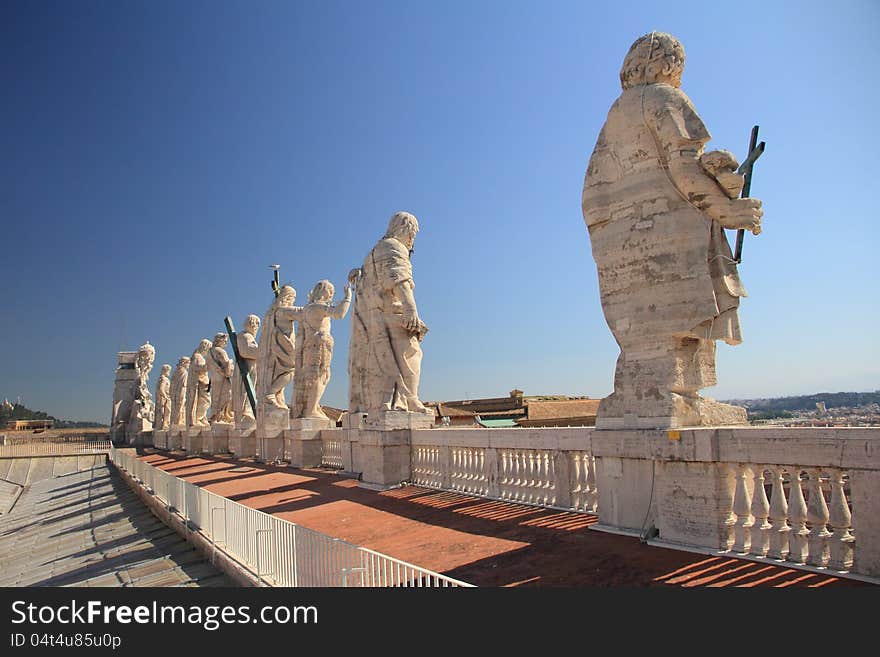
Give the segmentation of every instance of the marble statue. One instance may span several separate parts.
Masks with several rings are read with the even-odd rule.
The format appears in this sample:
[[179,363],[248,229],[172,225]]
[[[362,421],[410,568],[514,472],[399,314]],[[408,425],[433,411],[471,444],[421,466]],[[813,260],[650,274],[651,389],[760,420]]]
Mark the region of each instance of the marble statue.
[[133,440],[134,436],[145,431],[152,430],[154,417],[155,405],[148,387],[148,378],[153,366],[155,358],[155,348],[147,342],[139,348],[134,363],[137,376],[137,385],[134,399],[131,406],[131,412],[126,429],[126,437],[129,443]]
[[170,424],[174,427],[185,427],[187,423],[186,420],[186,399],[188,372],[190,363],[190,357],[182,356],[179,360],[173,373],[170,386],[171,408],[171,415]]
[[[257,374],[257,361],[259,350],[257,335],[261,325],[261,320],[257,315],[251,314],[244,320],[243,331],[236,333],[236,340],[238,352],[244,364],[244,373],[250,376],[251,383],[255,385]],[[249,430],[255,426],[255,418],[242,379],[238,362],[232,380],[233,405],[235,426],[240,429]]]
[[111,440],[116,444],[124,444],[126,440],[126,430],[131,416],[133,403],[137,394],[139,378],[135,365],[137,352],[126,351],[118,353],[118,362],[115,374],[113,401],[110,425]]
[[406,212],[398,212],[391,217],[386,233],[368,254],[361,268],[350,273],[349,281],[356,286],[349,357],[350,392],[349,397],[349,411],[375,415],[382,411],[427,412],[418,395],[422,352],[420,344],[428,329],[420,318],[415,301],[411,254],[419,226],[416,217]]
[[743,179],[735,173],[736,162],[728,152],[703,153],[711,135],[680,86],[685,58],[683,46],[669,34],[655,32],[637,39],[626,56],[620,74],[623,92],[611,107],[589,162],[583,188],[582,209],[597,267],[603,314],[621,350],[616,367],[613,393],[601,401],[597,421],[598,428],[664,428],[682,426],[737,424],[746,422],[745,410],[699,396],[698,390],[715,384],[715,340],[736,344],[741,341],[737,311],[739,297],[745,296],[723,229],[744,229],[760,233],[762,210],[759,199],[738,199]]
[[187,379],[186,398],[186,427],[209,427],[210,424],[206,417],[208,409],[211,403],[210,380],[207,362],[208,353],[212,346],[212,341],[203,338],[190,358],[190,365]]
[[320,401],[330,378],[330,368],[334,343],[330,330],[331,326],[331,319],[341,320],[347,314],[351,300],[351,284],[345,285],[345,299],[333,306],[334,287],[330,281],[322,280],[315,285],[308,297],[309,303],[302,308],[298,318],[296,336],[296,355],[293,408],[291,410],[291,418],[329,419],[320,406]]
[[283,285],[264,316],[262,324],[262,335],[259,345],[258,369],[256,391],[258,416],[257,423],[260,429],[271,432],[289,428],[289,408],[285,399],[285,388],[293,378],[295,366],[295,337],[293,331],[294,320],[298,318],[301,308],[293,305],[296,297],[296,291],[291,285]]
[[170,428],[171,412],[170,381],[169,376],[171,370],[171,366],[167,364],[163,364],[161,370],[156,389],[154,429],[162,430],[166,430]]
[[211,384],[211,414],[210,423],[232,424],[234,417],[232,405],[232,377],[235,367],[234,362],[229,356],[226,350],[229,336],[223,332],[219,332],[214,336],[213,344],[206,358]]

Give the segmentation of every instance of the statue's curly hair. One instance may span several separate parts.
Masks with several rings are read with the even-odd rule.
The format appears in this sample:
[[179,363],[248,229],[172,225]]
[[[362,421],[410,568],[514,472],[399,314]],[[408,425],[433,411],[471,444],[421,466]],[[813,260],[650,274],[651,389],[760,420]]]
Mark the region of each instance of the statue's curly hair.
[[624,60],[620,73],[621,86],[625,90],[639,85],[665,81],[674,77],[684,69],[685,54],[684,47],[677,39],[668,33],[660,32],[653,32],[638,38],[631,46]]

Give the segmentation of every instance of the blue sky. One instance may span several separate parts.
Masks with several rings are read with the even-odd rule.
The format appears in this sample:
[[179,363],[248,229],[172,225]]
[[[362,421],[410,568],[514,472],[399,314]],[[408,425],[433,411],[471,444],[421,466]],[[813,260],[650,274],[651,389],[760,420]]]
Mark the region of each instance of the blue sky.
[[[263,314],[271,299],[269,263],[281,263],[282,280],[294,283],[301,303],[317,279],[328,278],[341,290],[348,270],[360,264],[397,209],[413,212],[421,222],[414,258],[417,303],[431,331],[425,340],[421,397],[426,400],[504,395],[515,386],[530,394],[608,395],[618,350],[604,320],[580,200],[585,167],[609,107],[619,94],[618,70],[631,41],[654,28],[679,37],[688,55],[682,84],[714,137],[710,146],[745,155],[750,127],[757,122],[768,148],[755,170],[752,193],[765,201],[764,233],[746,237],[741,275],[749,294],[739,307],[745,343],[718,347],[718,385],[703,394],[721,399],[880,388],[876,176],[880,6],[875,2],[738,3],[436,2],[351,2],[4,2],[0,8],[0,77],[5,98],[0,110],[0,277],[4,300],[0,325],[0,398],[7,396],[62,418],[109,421],[117,352],[150,340],[157,349],[156,368],[191,353],[200,339],[221,331],[228,313],[239,327],[246,313]],[[336,351],[324,404],[346,407],[349,318],[333,323]]]

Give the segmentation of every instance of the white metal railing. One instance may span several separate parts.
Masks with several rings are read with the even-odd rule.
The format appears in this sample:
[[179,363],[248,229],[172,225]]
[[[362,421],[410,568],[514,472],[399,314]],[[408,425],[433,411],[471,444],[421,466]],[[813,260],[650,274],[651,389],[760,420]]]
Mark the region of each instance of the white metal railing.
[[113,449],[109,452],[112,462],[127,471],[171,510],[176,511],[190,527],[199,531],[216,546],[221,548],[272,586],[326,587],[346,586],[361,587],[417,586],[430,587],[468,587],[472,585],[347,542],[248,507],[172,475],[137,458],[135,452]]
[[339,469],[344,469],[342,451],[342,441],[337,438],[322,438],[322,453],[321,466]]
[[0,445],[0,457],[62,456],[67,455],[79,455],[108,453],[112,445],[109,440],[98,440],[76,439],[62,442],[53,442],[45,441],[29,443],[22,443],[7,445]]
[[852,530],[851,501],[848,488],[848,474],[844,469],[739,463],[729,465],[735,479],[733,505],[724,522],[729,529],[723,549],[729,549],[736,553],[785,561],[795,564],[823,567],[842,572],[852,568],[855,539]]

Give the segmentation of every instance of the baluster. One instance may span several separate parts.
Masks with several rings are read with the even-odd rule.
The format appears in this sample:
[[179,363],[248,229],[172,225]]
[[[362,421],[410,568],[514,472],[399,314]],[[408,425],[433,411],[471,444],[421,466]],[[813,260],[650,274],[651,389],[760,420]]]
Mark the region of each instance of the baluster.
[[739,464],[738,468],[733,511],[737,517],[734,530],[735,539],[733,549],[736,553],[749,553],[751,538],[751,528],[755,519],[750,515],[751,499],[747,488],[748,467],[744,464]]
[[800,564],[805,563],[808,549],[807,539],[809,532],[806,526],[807,514],[807,508],[803,493],[799,470],[795,468],[791,473],[789,501],[789,521],[791,525],[791,530],[789,536],[789,550],[788,560]]
[[547,465],[546,486],[547,491],[546,498],[546,503],[550,505],[555,505],[557,496],[556,485],[557,485],[556,472],[556,459],[554,454],[548,452],[545,456]]
[[580,510],[582,506],[581,493],[582,489],[581,484],[581,452],[570,452],[569,457],[571,465],[571,477],[574,481],[574,485],[571,489],[571,498],[572,508]]
[[585,453],[584,457],[586,469],[586,488],[588,492],[586,509],[594,513],[598,511],[598,501],[599,495],[595,464],[595,459],[591,454]]
[[787,522],[788,506],[784,490],[784,469],[780,466],[776,466],[773,470],[773,478],[769,518],[771,526],[769,533],[770,539],[768,557],[779,560],[785,560],[789,550],[789,540],[790,527]]
[[764,476],[765,470],[764,466],[757,465],[754,469],[754,486],[752,502],[750,511],[754,519],[751,531],[751,554],[763,557],[767,554],[769,547],[769,530],[771,526],[767,520],[769,512],[769,504],[764,486],[765,480]]
[[454,490],[459,490],[460,486],[461,451],[461,448],[454,448],[453,453],[452,486]]
[[520,450],[514,450],[515,468],[515,472],[514,489],[512,499],[520,502],[523,482],[523,452]]
[[542,505],[547,503],[547,478],[548,464],[546,458],[546,452],[542,451],[536,452],[536,467],[537,471],[536,480],[536,497],[535,502]]
[[826,525],[829,519],[829,512],[822,489],[820,469],[814,468],[809,471],[810,479],[810,488],[807,515],[811,528],[808,541],[809,551],[807,563],[817,567],[824,567],[828,560],[829,554],[827,538],[833,534],[827,529]]
[[479,457],[480,479],[482,487],[481,492],[482,495],[489,495],[489,476],[486,465],[486,450],[482,448],[479,452]]
[[853,546],[855,539],[850,532],[851,526],[851,513],[847,501],[844,486],[844,474],[842,470],[834,469],[829,471],[831,476],[831,503],[829,511],[829,521],[833,531],[833,536],[830,540],[830,551],[828,567],[840,571],[848,571],[853,565]]
[[528,450],[528,469],[527,496],[526,501],[530,503],[537,503],[537,481],[538,475],[537,470],[538,464],[536,461],[536,454],[534,450]]
[[500,496],[503,498],[507,497],[507,492],[509,469],[508,470],[509,458],[509,450],[505,449],[501,449],[501,471],[499,485]]
[[729,485],[728,481],[732,476],[734,491],[734,498],[730,502],[730,506],[721,510],[721,516],[719,528],[719,549],[722,551],[728,551],[733,548],[734,540],[734,529],[737,522],[737,516],[733,510],[736,494],[738,467],[735,465],[727,463],[718,463],[715,467],[719,475],[725,477],[725,486]]

